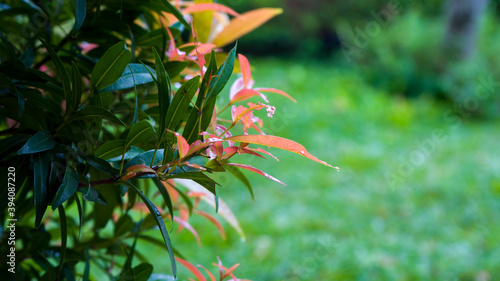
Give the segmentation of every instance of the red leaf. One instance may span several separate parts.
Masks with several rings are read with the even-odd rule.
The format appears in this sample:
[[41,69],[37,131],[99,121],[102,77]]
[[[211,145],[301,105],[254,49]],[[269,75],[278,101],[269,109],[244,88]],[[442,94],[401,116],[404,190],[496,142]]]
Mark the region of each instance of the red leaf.
[[224,140],[229,140],[239,142],[249,143],[267,146],[274,147],[296,153],[317,162],[335,169],[339,170],[339,167],[334,167],[327,163],[317,158],[308,152],[303,146],[296,142],[283,138],[275,136],[267,135],[240,135],[227,138]]
[[177,139],[179,154],[179,158],[182,159],[187,156],[190,149],[189,150],[189,145],[188,143],[182,135],[178,133],[175,133],[175,135]]
[[178,262],[188,269],[198,280],[199,281],[206,281],[205,277],[202,274],[196,267],[187,261],[177,257],[175,257],[176,261]]
[[236,264],[232,266],[232,267],[228,269],[224,268],[226,271],[224,275],[223,274],[223,279],[228,276],[230,275],[235,281],[237,279],[233,274],[232,272],[241,264]]
[[230,165],[239,167],[256,173],[261,175],[267,178],[277,182],[281,184],[286,186],[287,185],[272,176],[266,173],[251,166],[242,164],[232,163],[226,163],[223,165]]
[[203,211],[197,210],[195,210],[196,213],[204,217],[214,224],[217,228],[221,235],[223,239],[226,239],[225,231],[219,221],[214,217],[207,213]]
[[186,221],[183,220],[178,217],[174,216],[174,221],[178,222],[180,224],[190,232],[192,233],[196,240],[199,246],[201,247],[201,241],[199,236],[195,229]]
[[206,268],[201,265],[196,265],[199,267],[203,268],[209,276],[211,280],[212,281],[216,281],[216,280],[212,273],[209,272]]
[[244,55],[240,54],[238,54],[238,57],[240,64],[241,71],[244,81],[245,88],[247,88],[247,86],[251,78],[251,72],[250,65],[248,60]]
[[284,96],[288,98],[294,102],[296,102],[297,101],[285,92],[284,91],[272,88],[253,88],[257,91],[267,92],[271,92],[279,94]]
[[223,12],[229,14],[233,16],[241,16],[238,13],[226,6],[220,4],[212,3],[198,3],[200,4],[195,4],[188,7],[181,11],[185,14],[192,13],[201,12],[209,10]]
[[233,96],[231,100],[231,103],[234,103],[242,101],[250,98],[255,96],[259,96],[263,98],[267,103],[267,97],[266,97],[260,93],[253,89],[242,89]]

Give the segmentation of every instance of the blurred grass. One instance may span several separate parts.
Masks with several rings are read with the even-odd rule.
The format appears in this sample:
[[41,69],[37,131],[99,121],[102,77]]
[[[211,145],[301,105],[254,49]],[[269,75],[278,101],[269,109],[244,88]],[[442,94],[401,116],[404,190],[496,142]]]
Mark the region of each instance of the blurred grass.
[[[246,188],[235,180],[227,181],[218,191],[237,216],[246,234],[246,242],[242,243],[237,233],[225,223],[228,239],[222,240],[213,225],[195,215],[190,221],[200,234],[203,245],[200,249],[191,235],[172,235],[173,244],[190,262],[215,269],[211,264],[219,256],[227,267],[237,263],[242,263],[235,272],[237,277],[255,280],[500,280],[500,170],[499,123],[482,123],[465,119],[460,123],[451,122],[444,117],[449,106],[424,97],[411,100],[388,95],[367,85],[355,72],[323,63],[299,63],[277,60],[252,60],[256,87],[272,87],[284,90],[297,99],[298,105],[278,95],[268,94],[269,101],[278,108],[273,119],[264,118],[266,133],[282,136],[300,142],[315,156],[341,168],[341,173],[292,153],[270,149],[281,161],[255,159],[251,164],[287,183],[285,187],[257,175],[247,173],[253,185],[256,201],[252,200]],[[156,255],[155,272],[169,272],[167,255],[164,249],[148,250],[147,256]],[[431,139],[436,129],[444,136],[444,141],[428,146],[426,154],[419,145]],[[187,270],[180,269],[180,280],[187,280]],[[388,181],[387,174],[397,178],[396,182]]]

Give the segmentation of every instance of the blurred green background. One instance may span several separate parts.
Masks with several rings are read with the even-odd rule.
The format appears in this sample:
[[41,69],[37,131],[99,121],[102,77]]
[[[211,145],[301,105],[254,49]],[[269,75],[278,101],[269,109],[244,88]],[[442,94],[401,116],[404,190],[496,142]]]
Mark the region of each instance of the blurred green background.
[[[242,242],[238,234],[226,225],[228,239],[222,240],[212,225],[196,215],[191,221],[200,234],[203,247],[197,250],[192,235],[173,236],[173,244],[194,264],[210,265],[218,255],[226,266],[242,263],[235,272],[238,277],[259,280],[500,280],[500,132],[499,127],[500,39],[498,1],[491,1],[481,10],[481,1],[345,1],[227,0],[222,2],[240,12],[259,7],[284,7],[284,13],[239,41],[239,50],[250,58],[256,85],[281,89],[298,99],[295,104],[279,96],[268,95],[271,103],[277,107],[274,119],[265,119],[265,132],[285,137],[301,143],[314,155],[342,169],[340,173],[296,155],[271,149],[280,160],[255,160],[251,163],[288,184],[284,187],[257,175],[248,174],[254,187],[254,202],[244,186],[235,180],[218,179],[225,184],[218,190],[238,218],[246,235],[246,242]],[[161,248],[156,252],[164,257],[155,264],[155,271],[168,271],[167,257]],[[386,11],[398,11],[391,17],[384,17]]]

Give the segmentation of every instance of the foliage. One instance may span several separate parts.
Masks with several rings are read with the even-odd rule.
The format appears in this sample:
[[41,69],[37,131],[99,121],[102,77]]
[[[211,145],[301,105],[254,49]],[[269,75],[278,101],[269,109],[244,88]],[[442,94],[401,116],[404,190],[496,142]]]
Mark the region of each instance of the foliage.
[[[271,118],[276,110],[262,92],[275,93],[294,100],[283,91],[271,88],[254,88],[250,64],[244,55],[238,54],[236,44],[226,55],[220,49],[279,13],[280,9],[261,8],[241,15],[224,6],[205,1],[186,2],[159,0],[137,1],[75,1],[71,4],[61,1],[7,1],[2,6],[0,46],[1,167],[15,170],[15,201],[6,191],[2,193],[1,220],[16,219],[16,280],[102,279],[103,275],[115,280],[147,280],[154,270],[145,254],[136,249],[137,242],[143,241],[166,248],[164,262],[170,264],[172,275],[177,275],[177,261],[188,268],[192,267],[171,243],[171,228],[177,224],[199,237],[188,221],[191,214],[197,214],[214,223],[224,237],[222,226],[215,217],[197,209],[200,201],[208,203],[243,236],[238,222],[218,193],[218,183],[212,179],[214,174],[228,172],[253,190],[241,168],[281,183],[276,178],[247,164],[233,162],[233,156],[246,154],[250,157],[273,156],[258,145],[280,148],[332,167],[313,156],[300,144],[280,137],[264,134],[259,111],[264,109]],[[242,75],[232,84],[230,98],[225,106],[219,107],[220,94],[235,70]],[[219,262],[222,278],[233,277],[234,266],[227,269]],[[231,108],[230,120],[222,117],[227,108]],[[152,229],[159,229],[154,236],[143,234]],[[256,96],[264,102],[247,102]]]
[[[260,59],[253,59],[254,79],[265,85],[277,81],[275,86],[294,95],[305,112],[296,112],[294,104],[282,98],[273,103],[280,111],[266,126],[272,130],[267,132],[300,141],[314,153],[342,163],[342,172],[334,177],[322,167],[295,169],[308,165],[307,160],[279,150],[272,151],[280,160],[280,164],[256,158],[252,165],[265,170],[276,169],[276,174],[286,174],[287,188],[253,188],[260,207],[252,210],[251,215],[238,218],[248,240],[242,244],[236,232],[228,231],[226,240],[221,241],[215,237],[203,237],[204,252],[191,247],[182,253],[202,264],[214,262],[211,252],[224,252],[220,257],[223,261],[246,261],[237,269],[240,276],[252,276],[254,280],[371,280],[376,281],[399,280],[455,280],[496,279],[500,274],[499,220],[500,216],[500,147],[496,144],[500,135],[498,120],[477,120],[465,118],[444,119],[445,114],[453,109],[453,105],[438,102],[426,95],[408,99],[392,95],[366,82],[362,72],[329,63]],[[233,188],[222,189],[236,215],[245,212],[257,204],[241,194],[236,182]],[[429,142],[435,130],[442,130],[446,141],[438,143]],[[248,175],[254,186],[266,186],[266,179],[257,175]],[[196,228],[212,226],[203,219],[195,217],[190,223]],[[193,243],[193,237],[183,236],[176,244],[180,248]],[[392,185],[385,177],[386,173],[397,175],[401,171],[403,177]],[[163,252],[159,249],[153,253],[160,256]],[[218,181],[222,182],[225,174],[220,174]],[[426,158],[418,158],[423,152]]]

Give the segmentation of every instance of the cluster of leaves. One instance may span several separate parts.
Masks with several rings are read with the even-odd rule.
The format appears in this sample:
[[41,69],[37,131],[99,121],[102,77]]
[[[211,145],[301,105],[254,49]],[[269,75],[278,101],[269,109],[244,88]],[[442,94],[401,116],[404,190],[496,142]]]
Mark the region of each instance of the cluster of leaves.
[[[262,129],[263,120],[253,114],[264,108],[270,118],[275,110],[262,92],[274,93],[293,99],[282,91],[270,88],[254,88],[250,64],[244,55],[237,54],[236,46],[227,54],[220,49],[280,13],[280,9],[258,9],[241,15],[227,7],[210,1],[189,2],[158,0],[136,1],[129,0],[89,1],[75,1],[73,5],[59,1],[9,1],[2,6],[0,37],[0,123],[0,159],[2,167],[14,167],[16,174],[15,214],[6,212],[7,191],[1,193],[1,218],[17,218],[17,280],[40,279],[75,279],[77,275],[89,281],[91,266],[116,279],[147,280],[154,271],[147,258],[134,249],[138,238],[167,248],[173,275],[176,276],[176,260],[187,267],[201,280],[201,273],[192,267],[171,244],[167,223],[175,222],[198,237],[197,232],[187,223],[190,214],[198,214],[213,222],[225,237],[221,225],[216,218],[196,208],[201,198],[212,206],[241,234],[237,221],[216,192],[217,184],[209,175],[218,172],[228,172],[252,189],[241,169],[252,171],[280,183],[277,179],[251,166],[230,161],[235,155],[248,154],[255,157],[273,156],[267,151],[254,145],[284,149],[329,166],[313,156],[300,144],[280,137],[265,135]],[[220,95],[234,71],[242,74],[232,85],[228,103],[220,109],[215,105]],[[220,279],[230,277],[236,280],[232,272],[235,267],[225,268],[219,261]],[[164,241],[143,234],[147,230],[158,227]],[[231,120],[224,119],[221,114],[231,107]],[[243,133],[237,136],[231,133],[243,124]],[[139,258],[142,263],[132,268],[133,257]],[[256,97],[264,102],[247,102]]]

